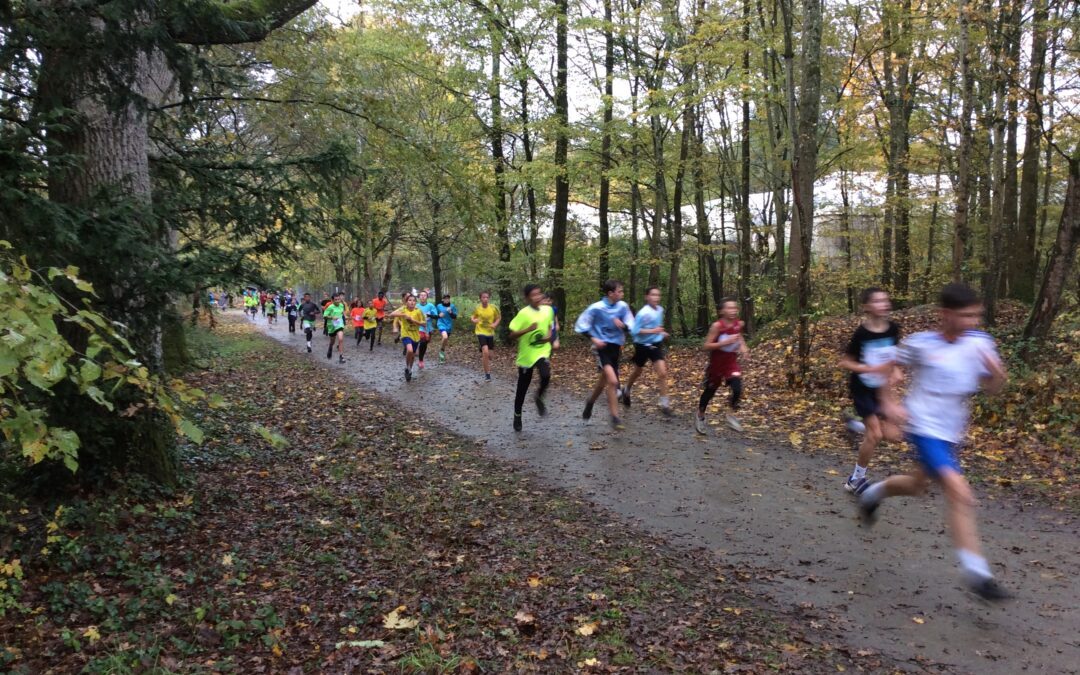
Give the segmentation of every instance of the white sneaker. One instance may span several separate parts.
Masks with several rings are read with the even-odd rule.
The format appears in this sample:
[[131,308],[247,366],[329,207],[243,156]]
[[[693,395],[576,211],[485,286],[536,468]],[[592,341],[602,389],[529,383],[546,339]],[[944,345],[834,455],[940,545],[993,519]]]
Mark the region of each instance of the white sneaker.
[[699,416],[695,414],[694,425],[695,430],[698,434],[702,435],[706,435],[707,429],[704,418]]
[[726,414],[726,422],[729,427],[733,430],[739,432],[743,431],[743,427],[737,418],[732,414]]

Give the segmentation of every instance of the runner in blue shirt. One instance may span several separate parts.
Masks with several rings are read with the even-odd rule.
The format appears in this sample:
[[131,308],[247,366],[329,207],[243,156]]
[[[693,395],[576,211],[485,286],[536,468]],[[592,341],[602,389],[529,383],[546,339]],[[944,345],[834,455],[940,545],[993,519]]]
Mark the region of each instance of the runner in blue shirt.
[[599,375],[595,386],[586,402],[582,417],[587,420],[591,418],[594,403],[606,389],[612,429],[619,430],[624,427],[618,413],[619,383],[618,370],[622,347],[625,342],[625,330],[633,330],[634,318],[627,304],[623,302],[624,288],[620,281],[612,279],[605,282],[603,286],[604,298],[588,307],[579,317],[574,328],[576,332],[588,335],[593,343],[593,352],[597,360]]
[[435,325],[435,321],[438,317],[438,313],[435,306],[428,298],[427,291],[422,291],[419,295],[419,299],[417,303],[416,308],[421,310],[427,320],[425,326],[420,327],[420,341],[417,353],[418,366],[421,371],[424,367],[424,358],[430,341],[431,335],[434,331]]
[[436,327],[440,334],[441,338],[439,353],[439,360],[440,364],[446,361],[445,353],[453,326],[454,321],[458,315],[458,311],[449,294],[444,294],[441,303],[436,306],[437,316]]
[[658,379],[660,409],[664,415],[669,417],[673,416],[668,395],[666,356],[663,343],[669,336],[664,329],[664,308],[659,305],[661,294],[659,287],[651,286],[646,291],[646,303],[635,316],[631,333],[634,344],[633,368],[621,392],[620,401],[628,408],[631,404],[631,388],[642,373],[646,364],[652,363]]

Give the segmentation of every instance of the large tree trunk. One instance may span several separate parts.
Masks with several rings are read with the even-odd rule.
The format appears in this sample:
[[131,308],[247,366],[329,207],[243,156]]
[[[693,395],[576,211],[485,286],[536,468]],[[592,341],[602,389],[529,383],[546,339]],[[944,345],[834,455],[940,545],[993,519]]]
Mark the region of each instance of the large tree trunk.
[[1054,320],[1060,307],[1062,293],[1069,280],[1080,237],[1080,159],[1076,158],[1079,152],[1069,159],[1068,168],[1069,173],[1067,189],[1057,237],[1050,252],[1043,279],[1033,310],[1024,329],[1024,338],[1044,339],[1048,336]]
[[[492,48],[489,87],[489,95],[491,102],[491,123],[489,129],[489,139],[493,165],[495,193],[493,197],[493,210],[499,247],[499,271],[497,279],[500,312],[503,316],[512,317],[514,312],[513,294],[510,286],[510,274],[511,251],[507,209],[506,168],[503,146],[504,141],[501,88],[501,62],[503,50],[503,37],[498,27],[493,25],[489,28]],[[509,319],[499,324],[499,335],[501,340],[507,341]]]
[[971,161],[973,133],[971,120],[974,94],[974,80],[971,71],[970,24],[969,9],[965,0],[960,0],[959,25],[960,32],[958,49],[960,61],[961,98],[960,137],[957,155],[957,179],[955,191],[954,228],[952,247],[952,277],[954,281],[962,281],[964,277],[964,267],[969,236],[969,211],[971,184]]
[[566,309],[566,296],[564,284],[564,274],[569,195],[568,154],[569,137],[568,100],[568,0],[555,0],[556,16],[556,66],[555,109],[556,137],[554,157],[556,167],[554,212],[548,269],[552,298],[560,313],[560,320],[564,320]]
[[[788,133],[791,161],[795,162],[798,155],[798,147],[799,139],[797,127],[799,112],[796,102],[794,79],[795,64],[794,60],[793,13],[792,0],[777,0],[782,12],[785,82],[785,98],[788,110]],[[792,208],[789,236],[786,290],[788,299],[794,298],[798,290],[798,268],[803,257],[802,245],[803,241],[799,209]],[[792,171],[792,190],[794,198],[795,186],[795,175]]]
[[819,122],[821,75],[822,7],[821,0],[804,0],[802,80],[799,95],[797,148],[793,170],[794,200],[800,228],[800,253],[798,273],[797,313],[798,317],[797,343],[798,347],[799,381],[804,382],[809,363],[810,343],[809,329],[810,285],[810,270],[814,216],[814,183],[816,174],[818,151],[817,135]]
[[[738,217],[739,223],[739,297],[741,316],[745,323],[747,332],[753,331],[754,324],[752,292],[750,288],[751,266],[751,215],[750,211],[751,173],[750,86],[742,89],[740,140],[740,192]],[[750,39],[750,0],[743,0],[743,38],[745,45],[742,56],[742,65],[744,77],[750,79],[751,46]]]
[[[539,233],[537,200],[532,180],[530,177],[526,182],[525,190],[529,221],[528,249],[529,259],[529,270],[532,278],[538,278],[539,270],[539,253],[538,249]],[[519,80],[521,96],[522,144],[526,165],[530,167],[534,159],[531,136],[531,125],[528,106],[529,79],[522,76]]]
[[[698,284],[699,288],[696,327],[699,331],[707,331],[712,313],[709,306],[709,273],[715,275],[715,261],[712,255],[711,231],[705,206],[705,196],[703,154],[703,125],[699,115],[695,111],[694,149],[692,175],[694,195],[695,222],[698,246]],[[716,281],[713,277],[712,281],[715,288]]]
[[614,43],[612,17],[612,0],[604,0],[604,32],[605,48],[604,67],[603,124],[601,144],[601,158],[599,200],[599,252],[598,287],[602,285],[610,276],[609,263],[609,224],[610,172],[612,164],[611,146],[612,148],[611,129],[613,117]]
[[1041,100],[1044,79],[1047,44],[1047,0],[1034,0],[1034,11],[1032,33],[1031,62],[1027,95],[1026,123],[1017,222],[1009,249],[1009,287],[1011,296],[1022,301],[1031,301],[1034,294],[1036,270],[1036,223],[1039,189],[1039,155],[1042,132],[1043,110]]

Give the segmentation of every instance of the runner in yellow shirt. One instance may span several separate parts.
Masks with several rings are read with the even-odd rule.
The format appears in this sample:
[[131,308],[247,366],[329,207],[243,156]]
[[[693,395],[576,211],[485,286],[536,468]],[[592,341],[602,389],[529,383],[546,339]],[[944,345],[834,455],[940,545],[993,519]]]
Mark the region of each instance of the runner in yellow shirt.
[[405,296],[406,307],[393,311],[389,316],[397,319],[400,325],[400,333],[405,353],[406,366],[405,371],[406,382],[410,382],[412,378],[412,367],[416,350],[420,342],[420,331],[427,323],[424,313],[416,307],[416,297],[410,293]]
[[491,382],[490,361],[490,352],[494,350],[494,341],[495,329],[501,321],[500,310],[495,306],[490,304],[490,294],[487,290],[480,293],[480,303],[474,310],[471,319],[475,326],[474,332],[478,340],[485,380]]

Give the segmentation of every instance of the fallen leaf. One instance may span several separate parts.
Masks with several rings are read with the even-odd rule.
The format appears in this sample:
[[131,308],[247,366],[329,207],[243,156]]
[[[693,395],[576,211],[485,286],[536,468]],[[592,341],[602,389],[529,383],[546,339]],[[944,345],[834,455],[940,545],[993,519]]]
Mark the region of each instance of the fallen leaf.
[[916,617],[912,617],[912,621],[918,624],[922,624],[926,623],[924,618],[919,616],[914,616]]
[[403,604],[392,611],[384,617],[383,626],[388,629],[395,630],[406,630],[414,628],[418,625],[419,621],[418,619],[402,617],[400,615],[406,608]]
[[541,578],[537,575],[534,574],[529,576],[527,580],[528,585],[533,588],[539,587],[541,584]]
[[589,636],[595,633],[599,625],[595,622],[589,622],[580,625],[576,628],[575,632],[580,635],[585,636]]

